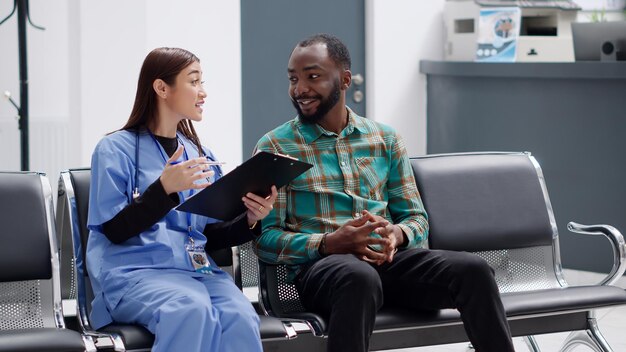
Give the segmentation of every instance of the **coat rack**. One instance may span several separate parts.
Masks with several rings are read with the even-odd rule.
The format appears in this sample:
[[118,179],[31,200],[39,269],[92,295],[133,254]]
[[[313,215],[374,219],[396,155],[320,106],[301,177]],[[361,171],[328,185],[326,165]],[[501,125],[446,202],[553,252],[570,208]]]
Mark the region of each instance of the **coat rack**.
[[18,35],[19,70],[20,92],[20,102],[18,106],[11,97],[10,92],[5,92],[5,96],[17,110],[18,114],[18,124],[20,132],[20,142],[21,170],[25,171],[29,170],[29,120],[28,97],[28,80],[27,57],[27,42],[26,21],[35,28],[41,30],[45,30],[45,28],[33,24],[30,18],[29,9],[29,0],[14,0],[14,5],[11,13],[0,22],[1,25],[14,15],[17,9]]

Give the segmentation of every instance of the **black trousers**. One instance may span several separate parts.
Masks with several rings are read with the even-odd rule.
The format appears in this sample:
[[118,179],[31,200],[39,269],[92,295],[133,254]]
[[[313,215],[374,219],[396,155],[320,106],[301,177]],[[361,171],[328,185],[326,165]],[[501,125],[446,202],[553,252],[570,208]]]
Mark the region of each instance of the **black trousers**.
[[377,312],[385,302],[417,310],[430,310],[444,308],[455,308],[459,310],[469,339],[478,352],[501,352],[514,351],[509,328],[492,270],[486,262],[478,256],[464,252],[421,249],[398,251],[392,263],[386,263],[379,266],[370,264],[350,255],[329,255],[306,268],[297,276],[296,283],[302,302],[307,309],[326,317],[328,324],[328,351],[334,352],[357,351],[367,351]]

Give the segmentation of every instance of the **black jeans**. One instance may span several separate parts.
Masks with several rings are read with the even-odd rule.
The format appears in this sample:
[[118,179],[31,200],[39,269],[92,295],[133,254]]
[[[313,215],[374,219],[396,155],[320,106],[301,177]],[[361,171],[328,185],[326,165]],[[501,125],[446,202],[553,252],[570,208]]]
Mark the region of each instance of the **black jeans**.
[[478,352],[501,352],[514,351],[509,328],[492,270],[485,261],[472,253],[423,249],[400,250],[395,256],[393,262],[376,266],[360,260],[352,255],[330,255],[314,263],[300,273],[296,282],[304,307],[325,317],[328,323],[328,351],[334,352],[355,351],[367,351],[377,312],[385,301],[416,310],[430,310],[444,308],[455,308],[459,310],[469,339]]

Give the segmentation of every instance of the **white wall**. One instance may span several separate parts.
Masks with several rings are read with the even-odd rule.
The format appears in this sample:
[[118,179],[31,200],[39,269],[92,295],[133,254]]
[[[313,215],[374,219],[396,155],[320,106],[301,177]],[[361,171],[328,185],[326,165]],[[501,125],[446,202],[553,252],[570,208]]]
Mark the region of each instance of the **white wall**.
[[[241,89],[240,2],[232,0],[183,0],[174,2],[163,0],[110,0],[106,1],[86,0],[31,0],[32,20],[47,27],[47,32],[29,31],[29,58],[31,77],[31,120],[51,119],[65,125],[71,136],[81,136],[65,146],[67,156],[61,168],[89,165],[92,149],[104,134],[122,126],[131,111],[139,69],[145,55],[157,46],[181,46],[197,54],[202,61],[208,96],[203,122],[196,125],[203,142],[214,150],[220,159],[227,161],[230,169],[241,162]],[[419,1],[411,0],[366,0],[366,28],[368,103],[368,117],[393,126],[405,136],[410,155],[424,154],[426,146],[426,120],[425,77],[419,74],[419,60],[424,59],[441,59],[443,34],[442,15],[444,0]],[[17,97],[17,38],[16,23],[13,18],[0,28],[0,41],[3,54],[0,58],[0,90],[10,89]],[[17,136],[14,109],[6,102],[0,100],[0,148],[11,151],[12,158],[0,154],[0,169],[19,168],[18,143],[7,137],[7,125],[14,124],[13,137]],[[11,2],[0,2],[0,15],[10,11]],[[56,179],[57,170],[51,170],[50,174]],[[31,150],[31,155],[45,152]]]
[[[241,162],[241,79],[240,0],[180,0],[175,2],[166,0],[54,0],[31,0],[31,19],[47,28],[44,32],[29,28],[28,34],[31,128],[31,169],[47,171],[54,180],[60,168],[88,165],[93,147],[104,134],[122,126],[131,110],[138,73],[142,60],[151,49],[160,46],[180,46],[197,54],[202,61],[208,95],[203,122],[196,125],[204,144],[212,148],[231,168]],[[426,89],[425,76],[419,74],[419,61],[425,59],[442,60],[443,36],[442,12],[445,0],[366,0],[366,75],[368,91],[367,107],[368,117],[393,126],[405,136],[410,156],[426,152]],[[17,25],[15,16],[0,27],[0,93],[10,89],[15,100],[19,101],[17,38]],[[4,99],[0,100],[0,169],[19,169],[19,136],[14,108]],[[33,141],[32,136],[44,135],[48,129],[64,129],[68,136],[63,142],[41,140]],[[8,14],[12,7],[12,1],[1,1],[0,16]],[[51,166],[51,160],[57,159],[60,166]]]
[[[32,22],[46,27],[46,31],[28,30],[29,79],[30,83],[31,169],[48,172],[54,186],[59,171],[68,167],[88,166],[94,146],[106,133],[119,128],[125,123],[131,111],[140,67],[145,55],[156,46],[178,46],[190,50],[201,59],[208,96],[206,102],[203,122],[195,125],[203,142],[232,168],[241,162],[241,91],[240,2],[231,0],[180,0],[175,2],[163,0],[109,0],[105,1],[87,0],[30,0]],[[11,90],[15,100],[19,102],[17,38],[17,24],[15,16],[0,27],[0,91]],[[0,99],[0,170],[16,170],[20,169],[19,142],[15,109],[5,100]],[[0,17],[10,14],[13,1],[1,1],[0,6]],[[55,132],[62,137],[47,140]]]
[[[44,148],[32,142],[46,138],[46,132],[52,130],[64,132],[70,120],[69,73],[71,69],[68,59],[69,42],[68,38],[69,28],[69,1],[65,0],[48,1],[44,0],[30,0],[31,18],[33,23],[45,27],[45,31],[36,30],[27,23],[27,44],[28,58],[30,139],[31,143],[30,164],[32,170],[45,171],[56,181],[58,170],[53,167],[57,160],[75,161],[78,154],[65,137],[62,144]],[[20,94],[19,89],[17,23],[17,12],[12,18],[0,26],[0,89],[2,93],[7,90],[11,92],[14,100],[19,104]],[[13,106],[2,97],[0,104],[0,170],[20,170],[19,132],[16,117],[17,113]],[[1,1],[0,6],[0,17],[3,18],[11,12],[13,1]]]
[[191,51],[200,58],[208,97],[205,104],[204,121],[195,125],[202,142],[232,167],[241,162],[241,115],[240,2],[230,0],[209,1],[197,0],[174,1],[158,0],[130,1],[123,0],[80,2],[80,45],[82,98],[81,103],[82,137],[82,162],[87,163],[96,143],[105,133],[120,128],[126,121],[131,110],[141,63],[149,51],[159,46],[181,47]]
[[442,16],[445,0],[416,1],[412,0],[366,0],[366,70],[368,97],[367,102],[367,117],[395,127],[405,139],[409,156],[425,154],[426,150],[426,83],[425,76],[419,73],[419,61],[424,59],[439,60],[443,59],[443,21]]

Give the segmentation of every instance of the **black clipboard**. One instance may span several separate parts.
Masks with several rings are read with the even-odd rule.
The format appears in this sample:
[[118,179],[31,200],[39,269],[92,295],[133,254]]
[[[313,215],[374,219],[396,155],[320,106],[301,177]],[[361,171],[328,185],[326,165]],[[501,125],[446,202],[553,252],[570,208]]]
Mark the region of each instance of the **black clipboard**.
[[242,200],[243,196],[249,192],[265,197],[271,193],[271,186],[274,185],[278,188],[282,187],[301,174],[309,169],[314,165],[283,156],[261,151],[245,162],[234,169],[206,188],[189,198],[175,209],[201,215],[224,221],[231,220],[247,210]]

